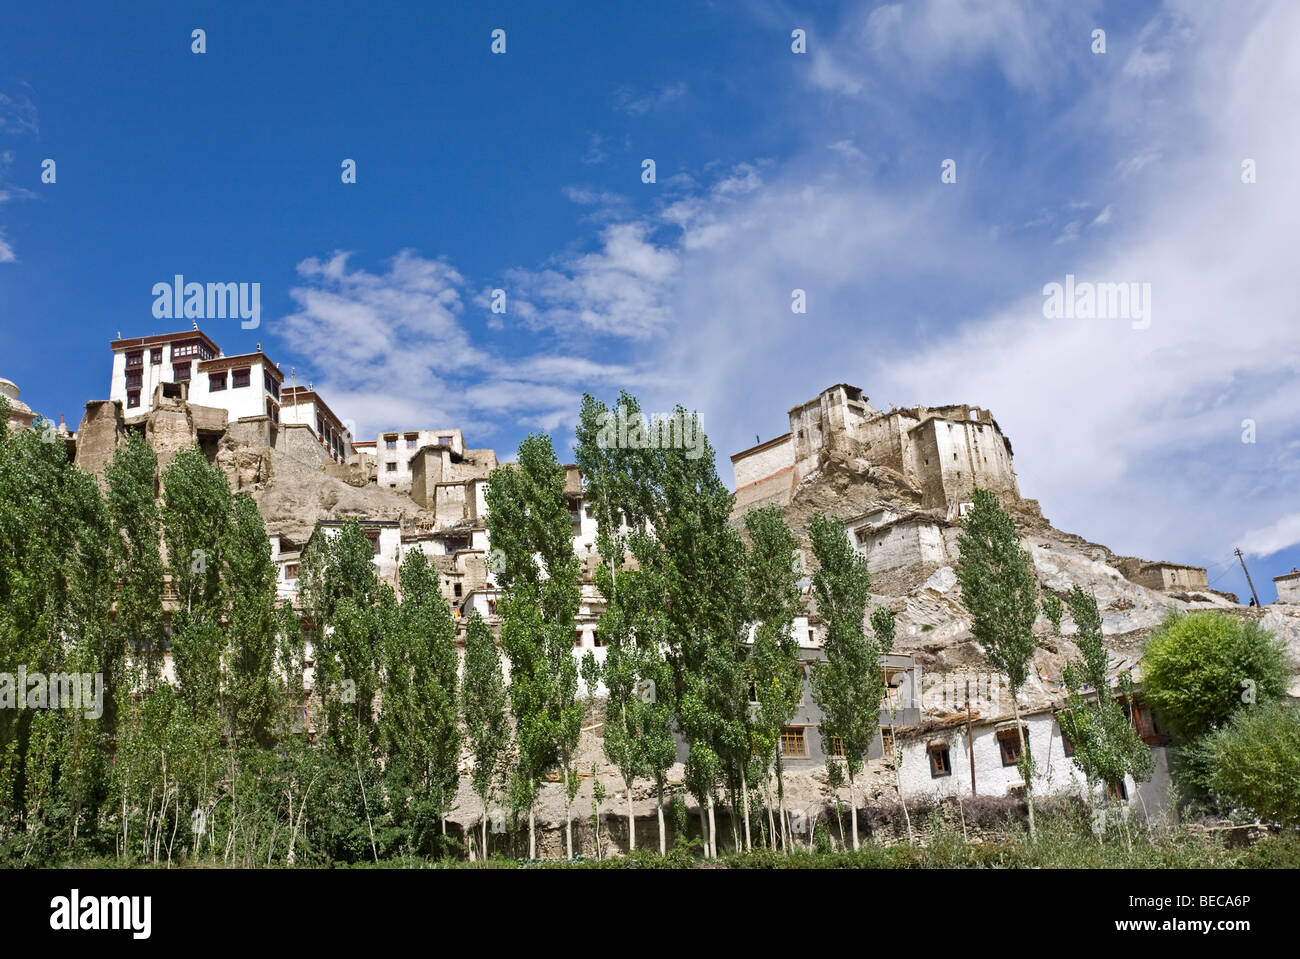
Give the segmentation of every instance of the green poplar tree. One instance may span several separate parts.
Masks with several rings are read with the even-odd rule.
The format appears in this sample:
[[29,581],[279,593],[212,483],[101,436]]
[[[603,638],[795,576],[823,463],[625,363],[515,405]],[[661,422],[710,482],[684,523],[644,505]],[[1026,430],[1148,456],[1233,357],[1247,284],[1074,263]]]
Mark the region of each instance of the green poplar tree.
[[[1151,755],[1119,703],[1110,691],[1107,673],[1109,657],[1104,645],[1101,618],[1094,596],[1075,584],[1065,600],[1078,631],[1073,638],[1082,658],[1067,663],[1063,671],[1063,679],[1069,692],[1066,703],[1057,718],[1063,734],[1073,747],[1073,760],[1089,784],[1117,788],[1129,774],[1138,782],[1149,779],[1155,767]],[[1090,687],[1096,700],[1089,704],[1085,687]],[[1131,681],[1127,690],[1132,701]]]
[[474,762],[471,778],[473,787],[482,804],[481,829],[481,851],[485,861],[488,854],[488,818],[489,804],[501,781],[506,765],[509,738],[508,695],[502,670],[501,656],[491,629],[475,609],[469,615],[466,628],[464,675],[461,691],[462,710],[468,742]]
[[972,617],[972,634],[983,649],[988,662],[1007,677],[1020,744],[1020,771],[1024,781],[1031,841],[1036,838],[1032,781],[1035,763],[1026,746],[1017,697],[1028,677],[1033,654],[1038,649],[1033,627],[1039,607],[1038,590],[1029,555],[1021,548],[1013,519],[1000,505],[992,491],[976,487],[972,494],[973,506],[962,521],[958,542],[960,556],[956,572],[962,592],[962,602]]
[[399,570],[402,595],[394,634],[385,645],[385,682],[381,720],[390,793],[403,806],[415,848],[425,850],[432,848],[435,822],[445,843],[447,815],[454,805],[459,778],[460,734],[457,704],[457,675],[456,628],[448,606],[440,591],[437,571],[421,550],[409,550]]
[[[747,553],[746,570],[747,607],[749,618],[755,623],[752,650],[749,661],[754,704],[751,727],[753,764],[764,780],[774,762],[780,808],[784,818],[784,774],[779,734],[796,713],[803,694],[803,666],[800,660],[800,644],[792,634],[794,620],[803,607],[798,581],[799,572],[794,561],[798,543],[776,507],[771,506],[749,511],[744,518],[751,545]],[[749,817],[746,809],[746,829]]]
[[865,754],[879,731],[880,705],[885,692],[880,662],[881,642],[865,632],[866,612],[870,599],[870,581],[866,557],[857,552],[849,542],[843,524],[818,512],[813,515],[808,532],[818,567],[813,576],[813,590],[818,612],[826,626],[824,643],[825,661],[815,664],[811,674],[812,695],[824,715],[819,730],[824,751],[829,758],[840,752],[850,793],[852,849],[859,849],[855,779],[863,767]]
[[[513,792],[519,807],[528,809],[530,859],[536,856],[535,799],[542,778],[558,766],[563,776],[567,795],[584,712],[577,699],[578,666],[572,654],[576,612],[580,598],[579,563],[572,547],[572,521],[565,495],[565,474],[545,433],[527,437],[519,447],[518,464],[503,466],[492,472],[487,489],[488,533],[492,547],[503,559],[496,578],[501,590],[502,643],[511,664],[510,690],[519,754]],[[566,802],[566,851],[572,859],[572,818]]]

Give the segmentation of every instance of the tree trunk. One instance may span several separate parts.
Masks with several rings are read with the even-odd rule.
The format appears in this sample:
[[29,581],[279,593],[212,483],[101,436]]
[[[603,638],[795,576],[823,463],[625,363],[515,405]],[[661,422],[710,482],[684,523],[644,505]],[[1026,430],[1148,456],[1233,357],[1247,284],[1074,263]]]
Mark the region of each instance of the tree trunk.
[[750,815],[749,798],[746,773],[742,767],[741,775],[742,799],[744,826],[745,852],[752,851],[752,842],[750,822]]
[[536,859],[535,809],[530,806],[529,813],[529,860]]
[[[1029,832],[1031,842],[1036,841],[1035,819],[1032,788],[1032,776],[1025,776],[1025,794],[1027,802]],[[1021,757],[1027,758],[1023,725],[1021,724],[1018,703],[1018,690],[1013,688],[1011,692],[1013,704],[1013,712],[1019,739]]]
[[628,831],[629,835],[628,842],[628,848],[630,852],[636,849],[635,829],[635,821],[632,792],[630,781],[625,781],[626,788]]
[[710,858],[716,859],[718,855],[716,824],[714,812],[714,801],[712,793],[710,792],[707,805],[709,828],[709,834]]
[[658,784],[657,801],[657,815],[659,835],[659,847],[661,856],[666,856],[666,831],[663,804],[663,792],[662,783]]
[[789,848],[789,837],[788,822],[784,800],[783,766],[780,746],[778,742],[775,753],[775,762],[778,796],[778,807],[780,815],[781,829],[780,834],[782,851],[786,852]]
[[850,771],[848,779],[851,813],[850,817],[852,837],[852,848],[855,852],[859,850],[859,839],[856,794],[854,785],[852,772]]
[[485,805],[481,818],[482,850],[482,856],[485,866],[488,859],[488,833],[487,810]]

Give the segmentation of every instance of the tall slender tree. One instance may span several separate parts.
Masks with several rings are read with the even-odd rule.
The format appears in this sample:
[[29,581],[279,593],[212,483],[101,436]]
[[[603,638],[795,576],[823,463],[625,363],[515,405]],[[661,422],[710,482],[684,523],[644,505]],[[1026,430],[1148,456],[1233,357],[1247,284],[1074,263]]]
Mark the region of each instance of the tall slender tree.
[[1111,691],[1107,674],[1109,658],[1103,639],[1101,618],[1094,595],[1075,584],[1065,600],[1077,629],[1073,639],[1080,652],[1080,658],[1067,663],[1063,671],[1063,678],[1070,695],[1057,717],[1063,734],[1073,747],[1073,761],[1083,774],[1087,784],[1116,789],[1129,774],[1138,782],[1149,779],[1155,767],[1151,754]]
[[811,674],[812,695],[824,715],[819,730],[826,755],[843,764],[850,795],[852,847],[859,848],[855,778],[861,770],[868,749],[879,731],[879,711],[884,692],[878,639],[865,633],[866,612],[870,599],[870,581],[866,557],[857,552],[849,542],[843,524],[818,512],[813,515],[808,532],[818,567],[813,576],[813,593],[819,614],[826,626],[824,643],[825,661],[815,664]]
[[1020,745],[1019,765],[1025,788],[1031,841],[1036,838],[1033,792],[1034,761],[1025,743],[1024,727],[1020,720],[1018,695],[1027,680],[1032,657],[1039,646],[1032,630],[1039,607],[1038,591],[1029,556],[1020,546],[1014,520],[1000,505],[994,493],[978,486],[972,493],[973,506],[963,519],[958,541],[960,555],[956,575],[962,591],[962,602],[972,617],[972,633],[991,665],[1006,676]]
[[446,836],[446,818],[456,801],[460,752],[456,628],[447,603],[440,591],[438,573],[421,550],[409,550],[400,568],[402,600],[398,610],[395,636],[384,644],[385,680],[381,723],[390,799],[401,807],[401,817],[408,822],[414,848],[428,851],[433,845],[432,824],[437,823],[441,836]]
[[485,860],[488,854],[488,818],[490,801],[499,788],[506,765],[509,737],[508,696],[503,674],[500,653],[489,626],[475,609],[467,619],[464,670],[464,677],[461,690],[462,713],[473,763],[471,775],[472,785],[482,804],[481,827],[481,854]]
[[[769,767],[774,766],[778,792],[784,816],[784,772],[780,746],[780,732],[795,715],[803,694],[803,666],[800,660],[800,644],[793,635],[793,624],[802,607],[796,562],[797,541],[776,507],[770,506],[746,512],[744,521],[750,541],[746,564],[747,615],[755,625],[749,675],[752,694],[751,753],[757,760],[754,764],[767,779]],[[749,820],[747,788],[745,800],[746,830]]]
[[[519,755],[514,791],[518,801],[528,810],[530,859],[536,856],[536,796],[542,777],[559,766],[567,793],[581,729],[583,709],[577,698],[579,668],[572,654],[576,612],[580,598],[579,563],[572,544],[572,520],[565,494],[565,475],[547,435],[531,435],[520,445],[517,465],[507,465],[492,471],[487,490],[489,540],[503,559],[495,576],[501,589],[502,643],[510,662],[510,689]],[[566,802],[566,852],[573,856],[571,810]]]

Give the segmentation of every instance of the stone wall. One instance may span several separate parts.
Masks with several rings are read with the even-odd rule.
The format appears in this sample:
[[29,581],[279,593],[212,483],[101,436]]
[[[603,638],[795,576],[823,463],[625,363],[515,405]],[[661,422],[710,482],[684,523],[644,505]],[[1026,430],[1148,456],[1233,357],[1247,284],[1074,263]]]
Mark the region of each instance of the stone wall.
[[102,479],[105,470],[117,447],[124,439],[126,430],[121,403],[116,401],[92,401],[87,404],[79,427],[75,463],[80,468]]

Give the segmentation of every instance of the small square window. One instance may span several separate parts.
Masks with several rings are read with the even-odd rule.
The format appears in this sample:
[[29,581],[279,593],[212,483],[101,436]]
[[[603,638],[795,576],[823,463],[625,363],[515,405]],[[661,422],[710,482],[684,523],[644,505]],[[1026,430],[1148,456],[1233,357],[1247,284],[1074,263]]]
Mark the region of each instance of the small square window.
[[293,563],[291,564],[287,564],[285,568],[285,579],[297,579],[299,575],[299,564]]
[[173,363],[173,381],[178,383],[190,381],[192,368],[191,361],[185,361],[178,363]]
[[150,350],[150,361],[152,365],[161,365],[163,357],[163,352],[161,348],[154,348]]
[[592,630],[592,646],[598,648],[604,647],[605,643],[598,630]]
[[227,388],[228,380],[228,375],[226,371],[222,371],[209,374],[209,392],[223,391]]
[[583,638],[581,630],[575,631],[575,636],[573,646],[575,649],[583,647]]
[[453,593],[454,597],[458,598],[462,597],[462,592],[463,588],[461,583],[458,582],[453,585]]
[[235,369],[232,371],[231,388],[244,388],[250,386],[251,376],[251,368],[245,368]]
[[140,406],[140,391],[137,390],[133,391],[129,391],[127,395],[128,405],[129,408],[135,408]]
[[386,465],[386,472],[396,472],[397,466],[396,462],[387,462]]

